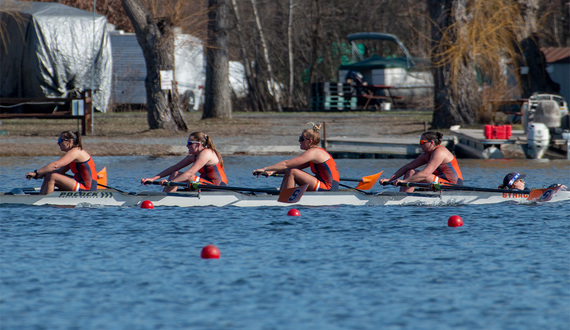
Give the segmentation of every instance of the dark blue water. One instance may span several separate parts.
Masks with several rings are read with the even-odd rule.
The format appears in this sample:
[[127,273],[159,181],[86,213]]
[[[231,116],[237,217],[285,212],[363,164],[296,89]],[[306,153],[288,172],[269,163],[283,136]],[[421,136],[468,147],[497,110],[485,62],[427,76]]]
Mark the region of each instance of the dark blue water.
[[[301,217],[287,217],[287,208],[175,208],[161,207],[150,210],[131,208],[0,207],[0,329],[379,329],[567,329],[570,325],[570,203],[555,204],[434,207],[300,207]],[[496,187],[506,172],[517,170],[527,174],[527,185],[539,188],[554,182],[569,183],[569,162],[505,161],[460,161],[464,176],[470,185]],[[158,188],[137,185],[141,177],[154,174],[181,158],[101,157],[96,160],[108,167],[110,186],[129,191]],[[260,186],[278,185],[280,179],[252,178],[250,170],[276,162],[284,157],[224,157],[232,185]],[[0,191],[37,184],[24,179],[25,173],[41,166],[54,158],[0,158]],[[406,160],[373,160],[338,160],[342,176],[361,176],[385,170],[386,178]],[[200,251],[206,244],[215,244],[222,252],[219,260],[200,259]],[[447,228],[447,218],[459,214],[465,222],[463,227]]]

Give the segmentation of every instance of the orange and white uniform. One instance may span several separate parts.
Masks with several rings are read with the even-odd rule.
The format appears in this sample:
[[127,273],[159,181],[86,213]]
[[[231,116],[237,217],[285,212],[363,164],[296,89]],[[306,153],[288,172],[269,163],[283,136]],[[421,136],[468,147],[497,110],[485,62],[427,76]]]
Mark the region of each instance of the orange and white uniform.
[[224,170],[219,162],[215,165],[206,165],[198,171],[201,175],[195,175],[192,181],[198,181],[201,183],[211,184],[214,185],[223,186],[227,185],[227,178]]
[[[309,163],[311,170],[315,175],[318,180],[316,186],[312,187],[310,186],[307,190],[313,191],[324,190],[333,191],[337,191],[339,188],[339,174],[336,163],[329,153],[329,158],[326,162],[318,164],[311,162]],[[320,149],[326,152],[323,148],[318,148]]]
[[70,169],[74,175],[76,182],[74,189],[74,191],[85,190],[97,190],[97,173],[94,162],[90,157],[88,161],[82,162],[74,162],[70,163]]
[[[462,174],[455,157],[453,157],[452,161],[448,163],[444,163],[439,166],[434,172],[434,176],[432,182],[439,183],[448,183],[452,184],[463,185],[463,181]],[[438,147],[445,147],[440,145]]]

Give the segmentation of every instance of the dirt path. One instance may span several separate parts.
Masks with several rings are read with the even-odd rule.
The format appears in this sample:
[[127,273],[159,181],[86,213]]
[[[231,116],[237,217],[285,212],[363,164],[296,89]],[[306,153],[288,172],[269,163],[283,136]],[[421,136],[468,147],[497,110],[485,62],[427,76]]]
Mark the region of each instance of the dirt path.
[[[223,154],[250,154],[265,153],[273,148],[276,153],[297,149],[296,139],[303,129],[310,127],[310,122],[325,122],[325,129],[322,133],[329,137],[337,136],[358,137],[390,137],[406,135],[418,136],[424,129],[424,121],[430,120],[431,113],[400,111],[401,112],[357,113],[287,113],[283,114],[267,113],[236,113],[231,120],[212,119],[208,120],[200,120],[196,114],[187,115],[186,121],[189,125],[189,132],[181,132],[175,133],[163,130],[148,130],[144,113],[107,115],[105,114],[95,119],[96,132],[83,137],[84,148],[94,156],[139,155],[178,155],[186,152],[184,142],[190,132],[197,131],[205,132],[212,137],[214,142]],[[59,132],[69,129],[76,130],[75,122],[67,123],[63,120],[42,121],[38,120],[5,120],[0,127],[5,134],[0,136],[0,156],[45,156],[57,155],[60,151],[56,144],[56,139]]]

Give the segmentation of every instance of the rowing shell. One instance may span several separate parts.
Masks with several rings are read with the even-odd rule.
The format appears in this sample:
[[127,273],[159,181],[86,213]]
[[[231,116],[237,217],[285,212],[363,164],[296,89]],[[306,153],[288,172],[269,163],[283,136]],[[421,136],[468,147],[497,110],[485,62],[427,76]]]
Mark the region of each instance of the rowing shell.
[[234,191],[194,191],[170,193],[147,191],[132,193],[125,193],[110,189],[93,191],[71,192],[54,192],[47,195],[40,195],[36,193],[28,193],[20,189],[16,189],[12,192],[0,194],[0,205],[14,204],[27,205],[49,205],[75,207],[108,206],[133,207],[138,206],[145,200],[151,201],[156,206],[168,206],[185,207],[208,206],[266,207],[299,205],[304,206],[327,206],[344,205],[361,206],[406,205],[434,206],[445,205],[475,205],[505,203],[507,202],[527,204],[547,202],[557,202],[570,201],[570,191],[556,191],[549,189],[544,189],[543,195],[529,201],[529,194],[508,192],[454,191],[443,191],[437,192],[423,191],[408,193],[384,191],[379,193],[371,193],[349,189],[332,192],[305,192],[300,201],[294,204],[281,203],[277,201],[278,195],[269,193],[250,193]]

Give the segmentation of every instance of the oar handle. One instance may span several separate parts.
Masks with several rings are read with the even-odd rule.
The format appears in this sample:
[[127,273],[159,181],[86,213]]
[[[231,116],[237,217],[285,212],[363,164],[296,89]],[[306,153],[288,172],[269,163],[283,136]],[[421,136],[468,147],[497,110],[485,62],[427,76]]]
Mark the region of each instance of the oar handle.
[[[396,186],[413,187],[423,187],[428,188],[432,191],[453,190],[469,191],[492,192],[509,192],[508,190],[495,188],[486,188],[466,186],[454,184],[446,183],[420,183],[402,182],[398,182]],[[530,190],[521,190],[520,193],[524,193],[526,194],[530,193]]]
[[163,184],[159,181],[145,181],[144,184],[146,185],[151,184],[151,185],[170,186],[177,186],[189,188],[193,186],[194,185],[190,182],[179,182],[167,181]]
[[218,190],[232,191],[245,192],[255,192],[271,194],[278,194],[279,190],[275,188],[251,188],[245,187],[227,186],[219,185],[221,186],[200,183],[198,182],[187,182],[189,183],[181,182],[177,182],[167,181],[163,184],[159,181],[147,181],[143,184],[148,184],[166,186],[177,186],[184,187],[188,189],[199,190],[197,189]]

